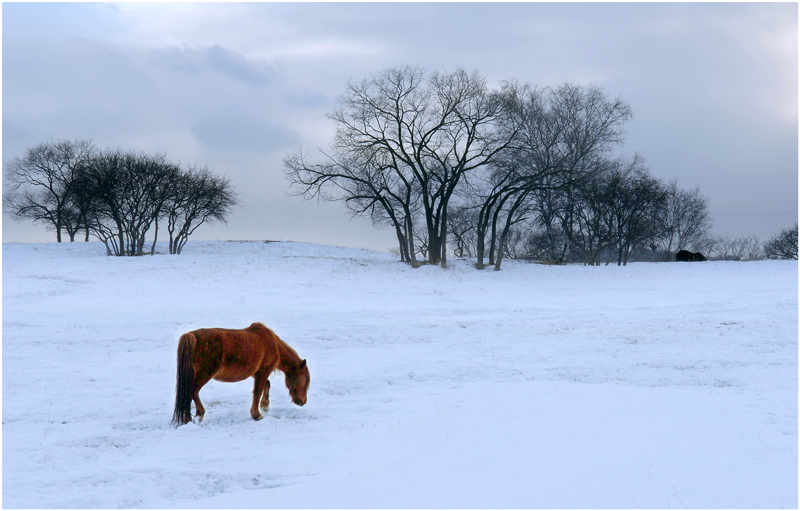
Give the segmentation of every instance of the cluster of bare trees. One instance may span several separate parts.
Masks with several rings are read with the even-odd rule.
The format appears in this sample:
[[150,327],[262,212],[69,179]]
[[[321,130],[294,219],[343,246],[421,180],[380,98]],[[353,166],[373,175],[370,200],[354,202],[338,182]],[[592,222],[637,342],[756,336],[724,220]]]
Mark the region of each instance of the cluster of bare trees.
[[[163,154],[149,154],[118,150],[98,150],[87,140],[62,140],[40,144],[30,148],[21,156],[15,157],[4,169],[5,189],[3,200],[4,210],[16,219],[41,222],[56,233],[57,242],[62,242],[62,232],[66,232],[72,242],[82,231],[88,241],[90,234],[104,242],[109,255],[141,255],[154,252],[160,226],[165,226],[169,236],[169,253],[179,254],[192,233],[202,224],[215,221],[224,221],[237,201],[229,180],[213,175],[206,167],[184,166],[172,162]],[[152,243],[148,246],[148,237],[152,231]]]
[[[708,260],[725,261],[754,261],[768,259],[797,259],[798,248],[796,227],[782,230],[765,242],[755,235],[738,237],[728,235],[720,236],[713,236],[706,230],[699,230],[699,235],[692,237],[690,242],[673,244],[674,247],[691,247],[692,251],[701,252]],[[515,259],[528,259],[545,260],[551,257],[551,241],[544,231],[533,225],[527,225],[511,232],[506,254]],[[634,245],[628,256],[637,261],[674,261],[676,250],[668,250],[670,239],[668,235],[670,224],[659,224],[662,220],[661,216],[656,216],[652,225],[661,229],[653,231],[657,235],[649,240],[655,243]],[[617,253],[606,249],[605,256],[594,259],[595,265],[604,260],[608,263],[613,260],[617,260]],[[580,258],[581,248],[578,244],[569,260],[587,261],[586,257]],[[674,197],[668,196],[668,206]],[[469,252],[457,255],[471,256]]]
[[630,106],[622,100],[609,98],[600,87],[565,84],[556,88],[541,88],[510,81],[493,90],[478,72],[427,73],[419,67],[391,68],[349,83],[336,108],[328,116],[337,127],[330,151],[312,159],[304,150],[287,155],[283,164],[296,194],[308,198],[344,201],[355,215],[369,215],[375,224],[393,227],[402,260],[415,264],[419,254],[433,264],[446,264],[448,241],[457,256],[477,257],[477,267],[483,267],[486,260],[498,270],[505,255],[521,256],[534,249],[552,261],[580,260],[596,264],[602,255],[613,253],[618,264],[625,264],[635,247],[646,246],[671,251],[687,247],[709,227],[706,199],[696,191],[688,192],[653,179],[642,157],[615,157],[612,153],[622,141],[624,123],[632,117]]
[[565,187],[541,190],[534,198],[529,219],[516,227],[506,248],[508,254],[518,258],[542,259],[556,262],[579,261],[593,265],[612,261],[624,266],[633,254],[637,259],[660,260],[671,260],[679,249],[698,247],[706,241],[710,227],[707,199],[696,189],[690,191],[679,188],[675,181],[666,184],[652,176],[644,160],[637,155],[630,159],[622,157],[599,161],[584,176]]

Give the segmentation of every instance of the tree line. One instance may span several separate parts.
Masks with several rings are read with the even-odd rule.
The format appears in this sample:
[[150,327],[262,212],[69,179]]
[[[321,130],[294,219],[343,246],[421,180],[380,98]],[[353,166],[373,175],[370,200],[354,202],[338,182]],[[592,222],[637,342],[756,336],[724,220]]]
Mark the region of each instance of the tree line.
[[509,80],[492,89],[478,72],[427,73],[417,66],[383,70],[348,84],[335,109],[327,115],[336,127],[330,150],[313,159],[302,149],[286,155],[283,167],[296,196],[343,201],[354,215],[368,215],[375,225],[393,227],[401,260],[414,264],[424,262],[446,265],[448,243],[454,245],[454,255],[476,257],[479,269],[487,263],[499,269],[504,256],[517,254],[520,245],[526,246],[529,253],[555,262],[578,261],[598,265],[602,257],[610,258],[624,266],[633,252],[642,248],[669,253],[693,246],[706,236],[711,225],[707,199],[696,189],[682,190],[675,181],[664,183],[654,177],[641,155],[629,157],[614,154],[624,139],[624,124],[632,118],[631,107],[620,98],[609,98],[600,87],[566,84],[556,87],[538,87]]
[[135,256],[154,253],[160,227],[168,232],[170,254],[180,254],[188,239],[201,224],[224,220],[238,201],[229,180],[212,174],[206,167],[174,163],[161,153],[153,154],[115,149],[98,150],[90,141],[78,139],[42,143],[27,149],[22,156],[17,156],[4,167],[3,210],[17,220],[30,220],[42,223],[55,233],[60,243],[65,232],[71,242],[82,233],[87,242],[91,235],[104,242],[108,255]]

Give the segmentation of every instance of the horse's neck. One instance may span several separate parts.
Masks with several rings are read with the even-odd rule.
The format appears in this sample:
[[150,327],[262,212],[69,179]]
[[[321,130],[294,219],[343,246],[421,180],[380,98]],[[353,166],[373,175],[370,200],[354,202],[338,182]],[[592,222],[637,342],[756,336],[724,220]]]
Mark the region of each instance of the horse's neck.
[[282,340],[276,336],[279,355],[280,359],[278,363],[278,369],[285,373],[299,365],[301,360],[298,354]]

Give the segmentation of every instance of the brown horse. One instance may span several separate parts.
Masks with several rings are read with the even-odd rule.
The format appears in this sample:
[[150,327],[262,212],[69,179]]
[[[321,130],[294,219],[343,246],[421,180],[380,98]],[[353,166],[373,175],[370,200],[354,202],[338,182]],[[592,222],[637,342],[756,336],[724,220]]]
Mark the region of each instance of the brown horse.
[[191,401],[194,400],[198,422],[202,420],[205,410],[199,398],[199,390],[212,379],[224,382],[238,382],[250,377],[255,379],[253,398],[250,414],[255,421],[263,419],[258,407],[266,409],[269,404],[270,374],[276,370],[282,371],[293,402],[300,406],[306,405],[310,376],[305,358],[301,359],[295,351],[272,331],[261,323],[254,323],[245,329],[223,329],[219,328],[199,329],[183,334],[180,338],[178,346],[177,379],[175,408],[172,422],[176,427],[191,421]]

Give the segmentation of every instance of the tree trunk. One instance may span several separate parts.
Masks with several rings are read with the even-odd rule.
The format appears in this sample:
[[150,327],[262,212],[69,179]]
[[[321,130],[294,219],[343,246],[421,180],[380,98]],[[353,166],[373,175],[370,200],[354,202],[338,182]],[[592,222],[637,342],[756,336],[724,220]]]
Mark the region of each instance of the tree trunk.
[[489,265],[495,264],[495,253],[497,237],[497,230],[496,225],[497,217],[497,213],[496,213],[493,220],[492,225],[490,241],[488,260]]
[[477,259],[476,266],[479,270],[484,268],[483,258],[484,260],[485,244],[485,230],[479,228],[476,247],[476,255]]
[[153,243],[150,251],[150,255],[154,255],[157,240],[158,232],[158,222],[156,219],[155,224],[155,230]]
[[505,231],[500,237],[496,259],[496,262],[494,268],[495,271],[500,271],[501,265],[503,258],[503,253],[505,249],[506,240],[507,236],[507,231]]
[[416,266],[417,263],[416,258],[416,250],[414,240],[413,221],[410,212],[406,209],[405,213],[406,217],[406,234],[408,246],[408,250],[412,266]]
[[479,215],[476,231],[477,238],[476,247],[476,256],[477,260],[476,264],[476,268],[480,269],[484,269],[485,245],[486,232],[488,225],[488,220],[489,216],[487,206],[485,203]]
[[447,210],[446,206],[442,212],[440,236],[440,253],[441,267],[446,269],[447,265]]
[[408,255],[408,249],[407,244],[401,229],[399,225],[395,222],[394,224],[396,236],[397,238],[401,262],[410,262]]
[[118,251],[117,256],[121,256],[125,255],[125,245],[124,234],[121,225],[118,224],[119,233],[118,236],[119,240]]

